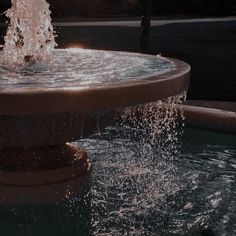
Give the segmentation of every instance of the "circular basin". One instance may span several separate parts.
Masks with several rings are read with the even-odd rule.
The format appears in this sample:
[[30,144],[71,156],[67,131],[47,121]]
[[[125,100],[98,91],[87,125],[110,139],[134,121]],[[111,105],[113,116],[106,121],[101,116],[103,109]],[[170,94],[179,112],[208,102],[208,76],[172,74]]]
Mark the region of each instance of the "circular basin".
[[19,147],[29,147],[51,145],[58,145],[73,141],[81,137],[85,137],[102,129],[108,125],[113,121],[114,109],[150,102],[158,100],[179,94],[187,90],[189,83],[190,66],[184,62],[174,59],[168,59],[157,56],[139,54],[122,52],[112,52],[92,50],[73,49],[69,50],[55,50],[51,65],[47,66],[41,65],[31,65],[18,71],[14,71],[3,68],[0,69],[0,148]]

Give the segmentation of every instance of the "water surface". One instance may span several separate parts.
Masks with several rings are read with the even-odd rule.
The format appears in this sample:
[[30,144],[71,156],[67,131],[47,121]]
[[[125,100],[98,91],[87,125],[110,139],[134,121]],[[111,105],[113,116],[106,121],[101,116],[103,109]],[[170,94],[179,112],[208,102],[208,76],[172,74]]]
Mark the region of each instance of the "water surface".
[[[143,130],[126,127],[114,126],[107,129],[99,135],[95,135],[88,139],[78,141],[78,143],[88,150],[89,156],[93,163],[93,171],[87,188],[82,189],[79,195],[73,196],[71,188],[68,184],[68,192],[63,202],[52,203],[47,205],[37,204],[26,206],[0,206],[0,235],[44,235],[151,235],[155,236],[176,235],[204,235],[203,231],[207,229],[217,235],[236,235],[236,137],[232,135],[197,129],[185,129],[184,134],[177,145],[177,152],[170,147],[171,143],[156,140],[151,142],[144,138]],[[160,152],[160,144],[168,147]]]
[[174,63],[166,59],[159,56],[155,56],[122,52],[112,52],[99,50],[71,49],[60,50],[58,49],[53,52],[51,63],[49,65],[37,64],[29,64],[24,67],[12,69],[8,69],[3,66],[3,54],[0,53],[0,90],[20,89],[31,88],[75,88],[79,89],[96,86],[110,86],[114,83],[132,80],[138,80],[143,77],[154,75],[161,75],[174,69],[175,67]]

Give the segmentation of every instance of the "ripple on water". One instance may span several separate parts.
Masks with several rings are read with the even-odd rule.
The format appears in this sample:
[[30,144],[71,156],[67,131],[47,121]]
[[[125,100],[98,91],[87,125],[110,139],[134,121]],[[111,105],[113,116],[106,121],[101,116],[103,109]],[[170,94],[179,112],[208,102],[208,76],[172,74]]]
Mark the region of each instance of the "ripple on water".
[[[113,83],[130,80],[136,80],[144,76],[149,76],[153,74],[161,75],[174,69],[175,65],[168,60],[159,56],[154,56],[122,52],[113,52],[98,50],[74,49],[58,50],[53,51],[53,57],[51,63],[48,65],[38,65],[40,64],[29,65],[19,69],[10,70],[0,66],[0,89],[25,88],[33,88],[37,87],[42,88],[53,88],[72,87],[83,88],[102,85],[109,86]],[[0,61],[3,65],[3,56],[0,52]]]
[[[145,142],[140,135],[140,140],[131,136],[127,137],[130,130],[125,132],[114,126],[92,139],[81,140],[79,143],[85,147],[94,163],[92,191],[93,221],[94,233],[100,235],[122,235],[174,235],[200,235],[201,230],[208,228],[212,229],[217,235],[234,235],[236,228],[236,180],[236,168],[231,163],[235,163],[236,141],[234,136],[201,131],[187,129],[182,139],[183,143],[180,154],[171,160],[163,159],[162,155],[155,154],[156,162],[150,160],[150,152],[143,153],[142,146]],[[208,142],[200,138],[205,136],[212,137]],[[227,137],[228,143],[223,141]]]

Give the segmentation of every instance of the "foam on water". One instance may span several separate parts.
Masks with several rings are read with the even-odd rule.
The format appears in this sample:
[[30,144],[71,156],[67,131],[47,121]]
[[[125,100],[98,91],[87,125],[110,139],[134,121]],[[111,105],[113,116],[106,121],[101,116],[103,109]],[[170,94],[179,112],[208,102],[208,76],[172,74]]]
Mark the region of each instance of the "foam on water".
[[[112,52],[100,50],[74,49],[54,50],[52,56],[52,64],[46,65],[41,63],[31,64],[26,64],[22,67],[8,69],[7,65],[0,67],[0,88],[5,90],[19,88],[17,89],[34,88],[53,88],[72,87],[76,89],[94,86],[109,86],[113,83],[131,80],[137,80],[143,77],[154,75],[160,75],[175,69],[175,64],[167,59],[158,56],[146,55],[133,53],[119,52]],[[0,64],[4,65],[4,59],[3,54],[0,53]]]

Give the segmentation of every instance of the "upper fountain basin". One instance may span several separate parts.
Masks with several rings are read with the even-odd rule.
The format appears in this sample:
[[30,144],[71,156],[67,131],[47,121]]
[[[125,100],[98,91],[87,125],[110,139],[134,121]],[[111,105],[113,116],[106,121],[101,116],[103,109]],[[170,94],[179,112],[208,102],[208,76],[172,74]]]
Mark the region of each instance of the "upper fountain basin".
[[[171,60],[157,56],[139,54],[135,53],[117,52],[112,52],[97,50],[74,49],[54,50],[52,61],[48,66],[42,65],[34,65],[23,68],[11,70],[7,69],[3,66],[0,69],[0,115],[37,114],[71,112],[94,112],[154,101],[178,94],[187,90],[189,83],[189,78],[190,66],[182,61],[171,59]],[[3,65],[3,57],[0,53],[0,60]]]
[[[3,64],[0,70],[0,148],[27,147],[54,145],[59,145],[85,137],[100,131],[112,123],[116,113],[114,109],[156,101],[179,94],[187,90],[189,83],[190,66],[182,61],[155,56],[131,53],[75,49],[68,50],[55,50],[52,61],[48,66],[35,64],[24,68],[6,69]],[[0,62],[4,58],[0,56]]]

